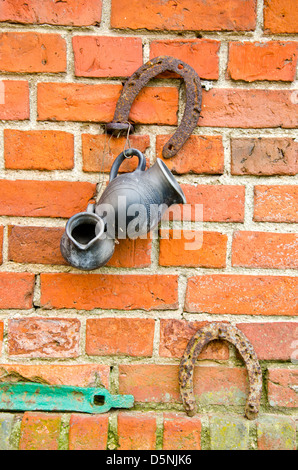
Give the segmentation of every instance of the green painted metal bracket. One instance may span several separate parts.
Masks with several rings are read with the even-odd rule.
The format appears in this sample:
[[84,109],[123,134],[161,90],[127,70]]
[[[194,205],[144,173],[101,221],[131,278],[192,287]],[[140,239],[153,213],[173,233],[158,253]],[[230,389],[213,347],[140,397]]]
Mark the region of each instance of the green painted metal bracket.
[[4,382],[0,384],[0,410],[31,411],[73,411],[87,413],[104,413],[108,411],[112,408],[132,408],[134,403],[134,397],[131,395],[111,395],[105,388],[66,386],[47,385],[43,384],[23,382],[13,383]]

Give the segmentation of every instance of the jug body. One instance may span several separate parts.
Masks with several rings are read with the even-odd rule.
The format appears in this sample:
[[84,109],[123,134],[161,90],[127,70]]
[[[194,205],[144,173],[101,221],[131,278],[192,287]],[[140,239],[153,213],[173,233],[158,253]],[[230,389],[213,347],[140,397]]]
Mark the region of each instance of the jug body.
[[[96,206],[96,213],[104,220],[109,235],[115,238],[137,238],[144,235],[154,228],[159,222],[164,212],[173,204],[182,204],[186,203],[185,195],[174,177],[162,160],[158,159],[151,168],[145,171],[146,165],[146,161],[144,155],[139,151],[135,149],[129,149],[126,153],[122,152],[117,158],[114,163],[111,170],[109,183]],[[134,172],[122,175],[117,175],[120,166],[125,158],[126,154],[138,156],[139,160],[138,168]]]
[[103,221],[97,214],[88,211],[76,214],[68,220],[65,230],[60,243],[60,249],[63,256],[69,264],[76,268],[84,270],[93,270],[106,264],[113,255],[115,246],[115,241],[107,236],[105,232],[105,225]]

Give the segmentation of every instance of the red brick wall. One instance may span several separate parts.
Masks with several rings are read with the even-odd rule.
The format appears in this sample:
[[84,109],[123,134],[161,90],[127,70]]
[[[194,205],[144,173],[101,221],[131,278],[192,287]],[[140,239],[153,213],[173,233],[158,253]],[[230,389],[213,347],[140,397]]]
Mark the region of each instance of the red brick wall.
[[[113,393],[134,394],[138,407],[132,410],[93,416],[70,414],[28,412],[21,416],[3,415],[15,431],[15,448],[126,449],[294,448],[298,400],[298,282],[297,273],[298,245],[297,224],[298,220],[297,159],[298,152],[297,129],[298,93],[297,89],[298,19],[297,0],[166,0],[65,0],[0,1],[0,300],[1,368],[28,377],[40,377],[51,383],[87,386],[97,378]],[[179,153],[166,163],[180,182],[191,205],[192,235],[188,229],[179,240],[163,225],[159,240],[121,241],[108,265],[89,274],[69,267],[60,254],[59,243],[67,218],[85,209],[97,186],[105,144],[104,125],[112,119],[123,81],[148,59],[165,54],[184,60],[196,70],[203,82],[203,102],[198,127]],[[234,348],[218,341],[210,344],[199,358],[194,388],[199,407],[195,418],[186,417],[179,397],[178,364],[189,338],[205,323],[224,320],[238,326],[253,344],[262,366],[264,383],[260,414],[256,424],[243,418],[248,387],[246,371]],[[149,166],[160,156],[163,145],[174,132],[185,107],[182,81],[166,74],[151,81],[134,102],[130,116],[137,130],[130,143],[144,152]],[[122,150],[126,139],[111,138],[103,169],[106,181],[113,160]],[[185,241],[203,230],[202,247],[194,251],[185,250]],[[203,204],[203,224],[195,217],[194,204]],[[174,229],[179,229],[178,213],[174,211]],[[131,171],[136,163],[129,161],[123,171]],[[218,432],[225,424],[226,434]]]

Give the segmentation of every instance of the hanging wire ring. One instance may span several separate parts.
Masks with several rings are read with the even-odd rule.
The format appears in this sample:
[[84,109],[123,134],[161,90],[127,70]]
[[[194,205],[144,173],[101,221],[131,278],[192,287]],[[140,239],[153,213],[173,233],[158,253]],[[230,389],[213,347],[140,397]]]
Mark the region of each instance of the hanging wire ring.
[[[132,126],[127,120],[128,127],[127,131],[126,140],[124,145],[123,152],[125,158],[128,159],[132,158],[133,155],[129,156],[130,155],[126,155],[125,150],[127,150],[130,148],[131,148],[129,137]],[[128,148],[126,149],[126,146],[128,146]]]

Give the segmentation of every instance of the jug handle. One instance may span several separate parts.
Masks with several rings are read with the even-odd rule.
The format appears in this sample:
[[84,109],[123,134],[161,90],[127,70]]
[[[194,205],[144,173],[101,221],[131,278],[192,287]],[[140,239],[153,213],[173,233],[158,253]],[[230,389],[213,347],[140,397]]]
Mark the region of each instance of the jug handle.
[[117,175],[121,164],[127,157],[133,156],[137,156],[139,160],[139,162],[136,170],[144,171],[146,167],[146,159],[144,155],[138,149],[130,148],[118,155],[118,156],[113,163],[113,164],[111,168],[109,177],[109,181],[111,181],[116,178]]

